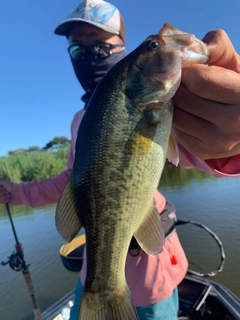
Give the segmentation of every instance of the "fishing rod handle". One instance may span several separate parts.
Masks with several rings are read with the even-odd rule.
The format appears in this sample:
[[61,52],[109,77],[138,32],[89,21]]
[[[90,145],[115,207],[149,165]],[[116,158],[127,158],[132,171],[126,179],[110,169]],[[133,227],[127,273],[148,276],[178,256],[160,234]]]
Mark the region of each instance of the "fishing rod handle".
[[39,308],[35,309],[33,309],[33,313],[34,313],[35,320],[42,320],[42,318],[41,313]]
[[24,276],[27,287],[30,294],[31,295],[33,296],[34,294],[34,290],[31,278],[29,271],[28,273],[24,273]]
[[35,318],[35,320],[42,320],[41,312],[39,308],[37,306],[34,295],[34,290],[30,274],[28,271],[27,273],[23,273],[28,290],[30,295],[31,295],[33,303],[34,309],[33,307],[33,311]]

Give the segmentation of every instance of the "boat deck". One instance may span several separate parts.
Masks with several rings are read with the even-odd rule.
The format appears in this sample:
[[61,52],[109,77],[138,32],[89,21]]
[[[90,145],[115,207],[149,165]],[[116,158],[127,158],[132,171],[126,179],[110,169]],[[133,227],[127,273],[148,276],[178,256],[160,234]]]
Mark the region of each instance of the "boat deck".
[[[179,291],[179,320],[196,320],[200,319],[207,320],[240,320],[240,299],[225,287],[213,281],[188,274],[178,287]],[[71,291],[48,309],[42,313],[43,320],[69,320],[70,309],[73,304],[74,298],[74,291]]]

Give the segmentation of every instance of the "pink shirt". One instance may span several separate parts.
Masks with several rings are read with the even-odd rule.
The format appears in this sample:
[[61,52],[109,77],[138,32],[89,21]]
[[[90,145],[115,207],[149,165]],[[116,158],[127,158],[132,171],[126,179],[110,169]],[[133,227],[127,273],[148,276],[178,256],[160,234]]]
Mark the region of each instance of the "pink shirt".
[[[127,256],[125,272],[127,281],[130,289],[135,306],[143,306],[155,303],[171,296],[173,289],[181,282],[185,275],[188,267],[188,263],[185,255],[176,233],[166,240],[163,250],[158,256],[150,256],[141,251],[137,257]],[[32,207],[37,207],[57,202],[70,174],[73,163],[75,150],[75,144],[79,125],[84,115],[84,110],[81,110],[75,114],[71,127],[71,148],[67,162],[67,169],[59,174],[49,179],[38,181],[22,183],[13,183],[12,188],[12,195],[10,203],[14,205],[26,205]],[[240,155],[225,159],[204,161],[197,158],[188,152],[179,144],[180,164],[187,168],[195,167],[210,173],[216,177],[231,175],[240,175]],[[157,190],[155,194],[156,205],[159,212],[163,210],[167,201]],[[83,266],[80,275],[81,280],[84,284],[86,273],[86,259],[84,259]]]

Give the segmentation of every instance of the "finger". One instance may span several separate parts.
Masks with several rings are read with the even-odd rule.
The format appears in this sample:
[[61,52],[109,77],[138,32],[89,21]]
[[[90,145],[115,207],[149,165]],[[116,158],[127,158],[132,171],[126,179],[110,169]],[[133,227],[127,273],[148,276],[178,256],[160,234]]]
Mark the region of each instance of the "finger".
[[236,52],[231,41],[228,36],[224,30],[219,29],[217,30],[213,30],[207,33],[203,39],[203,41],[207,44],[210,51],[210,58],[208,64],[211,65],[220,66],[224,68],[233,70],[239,73],[240,73],[239,55]]
[[10,201],[11,195],[9,192],[3,192],[5,191],[1,192],[0,193],[0,203],[8,203]]
[[[240,105],[223,104],[223,103],[213,101],[212,99],[207,99],[200,97],[193,93],[188,90],[185,85],[182,84],[179,88],[173,99],[176,111],[176,107],[186,112],[199,117],[214,124],[218,126],[225,127],[231,125],[231,129],[239,131],[240,125]],[[230,98],[231,102],[235,99]],[[240,91],[239,94],[240,97]]]
[[182,74],[182,83],[187,87],[189,91],[203,98],[223,103],[232,104],[239,104],[240,88],[240,74],[236,73],[236,72],[219,67],[213,66],[209,67],[204,65],[197,64],[190,67],[183,69]]
[[231,149],[229,150],[227,149],[223,146],[213,145],[215,144],[210,145],[205,143],[197,137],[190,136],[187,134],[175,128],[174,129],[174,130],[178,138],[178,140],[184,147],[184,148],[197,157],[204,160],[215,159],[219,159],[227,157],[228,158],[232,156],[234,156],[240,153],[240,144],[236,145]]
[[[210,129],[209,127],[214,125],[203,119],[184,111],[183,110],[176,107],[175,108],[173,118],[173,126],[181,132],[182,132],[192,137],[197,138],[200,140],[206,140],[208,137],[208,133]],[[198,137],[201,136],[201,139]]]
[[176,135],[178,140],[183,147],[189,152],[193,154],[197,157],[201,159],[213,159],[211,156],[211,151],[206,144],[205,144],[197,137],[191,136],[188,134],[180,130],[179,130],[175,127],[174,126],[174,131]]
[[0,180],[0,190],[3,189],[4,189],[9,192],[11,193],[12,186],[12,182],[7,180]]
[[240,144],[239,139],[236,139],[236,135],[233,135],[226,127],[226,132],[217,126],[201,118],[195,116],[189,113],[177,108],[175,108],[173,119],[173,125],[179,141],[188,151],[203,159],[217,158],[234,155],[239,153],[240,149]]

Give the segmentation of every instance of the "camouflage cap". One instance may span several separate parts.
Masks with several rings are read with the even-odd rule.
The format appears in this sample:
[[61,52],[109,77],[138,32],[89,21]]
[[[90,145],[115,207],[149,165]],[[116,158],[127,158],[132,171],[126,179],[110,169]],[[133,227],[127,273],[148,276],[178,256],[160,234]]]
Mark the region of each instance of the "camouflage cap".
[[68,16],[66,20],[59,24],[53,32],[58,35],[63,35],[67,36],[70,30],[75,26],[77,22],[83,22],[88,23],[104,30],[110,33],[115,34],[120,36],[125,43],[125,28],[124,21],[118,8],[110,3],[100,0],[85,0],[78,5]]

